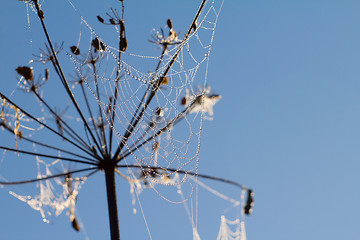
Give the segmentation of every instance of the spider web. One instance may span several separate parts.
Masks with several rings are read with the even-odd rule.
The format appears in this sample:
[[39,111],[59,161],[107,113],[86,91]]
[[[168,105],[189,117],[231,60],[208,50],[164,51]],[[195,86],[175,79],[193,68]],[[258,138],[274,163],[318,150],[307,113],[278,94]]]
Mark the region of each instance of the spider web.
[[[152,189],[161,198],[170,203],[193,205],[186,211],[191,222],[193,238],[200,239],[197,226],[198,180],[192,175],[198,172],[199,154],[202,125],[203,121],[212,119],[214,104],[222,97],[212,93],[207,81],[208,63],[217,22],[223,2],[213,0],[206,3],[195,25],[190,25],[188,37],[184,38],[187,29],[176,30],[176,21],[173,27],[169,25],[152,30],[148,38],[156,45],[158,51],[151,55],[141,55],[140,50],[130,47],[125,51],[120,51],[117,43],[107,39],[108,35],[99,34],[79,12],[73,3],[69,1],[75,12],[79,14],[81,30],[74,47],[81,52],[65,50],[67,57],[71,62],[70,68],[75,68],[69,87],[84,116],[79,116],[77,109],[65,92],[57,91],[62,86],[47,81],[47,69],[30,83],[23,74],[18,80],[18,89],[15,94],[30,92],[32,87],[41,89],[38,96],[30,102],[30,97],[25,96],[23,109],[31,109],[31,117],[8,100],[2,97],[2,129],[9,135],[15,137],[12,148],[17,150],[10,158],[23,157],[26,151],[34,152],[35,168],[30,161],[25,163],[37,173],[37,178],[45,178],[59,171],[58,165],[62,163],[61,172],[67,171],[62,162],[68,159],[78,158],[91,162],[83,153],[91,155],[92,151],[108,153],[111,158],[117,154],[120,166],[118,174],[129,182],[133,206],[136,202],[141,205],[140,195],[146,189]],[[46,223],[53,216],[57,216],[67,209],[71,218],[75,207],[74,198],[89,175],[84,175],[68,178],[74,180],[71,192],[64,176],[45,180],[37,185],[40,191],[25,195],[9,190],[10,194],[29,205],[40,213]],[[47,64],[51,63],[51,54],[47,48],[42,47],[40,54],[32,60],[31,64],[43,63]],[[121,36],[121,26],[107,26],[114,36]],[[120,21],[122,16],[111,8],[107,17]],[[81,164],[72,164],[70,171],[81,170]],[[8,165],[8,154],[2,157],[1,166]],[[44,151],[51,156],[60,156],[54,160],[41,155]],[[54,48],[59,55],[63,47],[59,44]],[[55,147],[47,147],[40,139],[49,139],[45,143]],[[230,200],[232,204],[239,205],[239,201]],[[148,233],[151,239],[151,230],[147,225]],[[144,212],[142,211],[143,220],[147,222]],[[178,195],[174,195],[169,189],[173,189]],[[62,106],[57,109],[47,106]],[[92,149],[84,148],[87,143]],[[97,141],[99,145],[94,144],[93,138]],[[220,197],[216,191],[211,192]],[[221,228],[225,226],[222,220]],[[49,134],[55,135],[49,138]],[[4,153],[10,149],[4,149]]]
[[[154,174],[160,178],[165,176],[171,178],[175,173],[166,171],[167,167],[196,173],[199,157],[200,139],[203,119],[210,119],[213,114],[212,107],[219,100],[220,96],[211,98],[210,87],[207,86],[207,69],[217,21],[222,3],[217,1],[208,1],[197,22],[196,30],[191,32],[188,39],[169,46],[162,57],[140,55],[136,50],[130,48],[121,54],[120,60],[118,47],[109,45],[106,38],[97,33],[81,15],[82,32],[76,47],[85,53],[78,56],[71,54],[69,56],[77,70],[77,76],[84,81],[84,85],[90,94],[92,103],[88,105],[100,106],[98,112],[102,112],[105,123],[109,128],[113,128],[116,140],[113,144],[113,149],[121,143],[128,127],[133,125],[134,130],[124,147],[122,154],[127,156],[124,160],[125,164],[160,167],[163,171]],[[161,84],[160,88],[137,123],[134,127],[134,114],[146,104],[143,97],[153,85],[164,73],[169,67],[169,63],[175,59],[175,61],[167,75],[168,80],[167,84]],[[162,30],[152,31],[160,52],[163,48],[161,41],[166,39],[169,27],[165,26]],[[117,90],[118,92],[114,122],[113,127],[111,120],[106,114],[110,107],[109,99],[113,99]],[[104,46],[95,54],[91,45],[93,39],[98,39]],[[94,57],[100,59],[96,74],[90,62]],[[81,95],[79,84],[73,84],[74,96]],[[160,61],[158,70],[153,72],[149,66],[156,66]],[[116,25],[113,36],[119,34],[119,29]],[[191,111],[181,114],[191,105]],[[157,178],[147,175],[147,177],[155,181]],[[175,121],[180,115],[182,121]],[[147,169],[143,168],[141,172],[145,173]],[[204,96],[200,103],[199,96]],[[117,82],[116,73],[120,76]],[[180,103],[186,99],[185,105]],[[178,36],[180,40],[184,36]],[[174,58],[177,53],[178,57]]]

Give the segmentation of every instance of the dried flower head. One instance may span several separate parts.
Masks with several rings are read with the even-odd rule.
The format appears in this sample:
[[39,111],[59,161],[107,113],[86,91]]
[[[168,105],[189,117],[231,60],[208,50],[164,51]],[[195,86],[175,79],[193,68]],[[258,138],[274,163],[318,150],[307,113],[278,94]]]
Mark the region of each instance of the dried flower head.
[[213,114],[213,106],[221,99],[221,95],[214,94],[210,94],[210,87],[208,86],[203,90],[199,87],[198,93],[194,94],[190,94],[190,92],[188,88],[186,91],[186,96],[181,100],[181,104],[183,105],[187,105],[189,108],[189,112],[192,113],[202,112],[203,113],[208,113],[211,117]]
[[166,38],[163,29],[160,29],[160,32],[158,31],[154,34],[151,36],[153,40],[148,40],[151,42],[158,45],[163,45],[161,46],[166,47],[169,45],[175,45],[180,43],[181,42],[178,38],[178,33],[172,28],[173,26],[172,22],[169,18],[167,21],[167,26],[170,28],[168,36]]
[[[34,61],[41,62],[45,64],[46,63],[50,61],[50,62],[54,63],[54,57],[53,53],[51,49],[48,45],[49,44],[45,44],[45,46],[46,50],[40,48],[39,51],[40,51],[40,55],[32,55],[37,58],[39,59],[35,60],[31,60]],[[63,44],[63,41],[60,46],[56,43],[55,43],[54,47],[54,51],[57,56],[61,51],[62,51],[64,42]]]

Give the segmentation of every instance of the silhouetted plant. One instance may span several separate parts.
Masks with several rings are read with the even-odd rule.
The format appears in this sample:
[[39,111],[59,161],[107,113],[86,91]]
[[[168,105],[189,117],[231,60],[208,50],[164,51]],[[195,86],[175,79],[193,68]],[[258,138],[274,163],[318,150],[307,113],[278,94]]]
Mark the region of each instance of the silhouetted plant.
[[[166,28],[154,32],[151,36],[150,42],[161,48],[160,57],[147,57],[157,61],[155,70],[145,75],[125,62],[122,58],[136,56],[127,52],[129,47],[124,16],[125,9],[123,1],[119,1],[121,5],[121,13],[113,8],[104,16],[98,15],[97,20],[105,26],[114,27],[117,33],[118,48],[111,47],[93,30],[81,16],[82,21],[88,28],[91,40],[86,49],[80,42],[76,45],[70,45],[67,53],[76,70],[76,76],[72,82],[68,80],[58,57],[64,50],[64,42],[59,45],[52,41],[45,22],[46,16],[38,0],[27,0],[26,3],[37,15],[46,39],[46,45],[30,63],[51,65],[52,70],[59,79],[66,97],[54,100],[45,88],[49,81],[49,68],[45,67],[43,76],[31,66],[20,66],[15,69],[18,75],[18,87],[26,93],[33,94],[40,111],[34,110],[35,106],[25,108],[0,91],[1,105],[0,125],[4,134],[12,135],[15,140],[13,146],[0,146],[5,152],[14,152],[17,158],[28,156],[35,157],[39,175],[34,179],[19,181],[1,181],[0,185],[13,185],[39,182],[40,194],[32,198],[26,198],[11,191],[12,195],[25,202],[40,212],[45,222],[49,221],[46,216],[50,212],[46,208],[52,209],[58,215],[67,208],[73,228],[78,232],[81,226],[77,220],[75,212],[76,200],[81,186],[88,177],[100,171],[105,174],[111,239],[120,239],[115,178],[116,173],[129,182],[133,191],[141,191],[146,186],[154,188],[155,184],[181,187],[184,182],[192,181],[199,185],[199,178],[209,179],[234,185],[249,193],[243,212],[250,214],[253,203],[253,192],[241,184],[221,178],[201,174],[197,172],[200,142],[199,143],[202,119],[210,119],[213,114],[213,107],[222,97],[211,92],[204,79],[197,80],[204,85],[196,88],[197,72],[202,64],[208,60],[218,14],[212,1],[206,9],[207,0],[203,0],[193,19],[183,37],[175,30],[171,19],[166,20]],[[58,162],[67,162],[87,167],[65,170],[59,173],[54,173]],[[198,39],[196,47],[201,47],[204,52],[197,54],[192,52],[191,38]],[[209,31],[209,45],[205,45],[200,39],[200,31]],[[52,194],[56,184],[63,192],[58,196]],[[237,233],[238,239],[244,238],[244,232],[240,228]],[[207,18],[211,14],[215,14],[215,19],[212,23]],[[184,64],[189,58],[194,65],[189,67]],[[52,106],[54,101],[61,106],[62,111]],[[239,206],[240,201],[228,199],[235,206]],[[194,239],[200,239],[194,226]],[[217,239],[224,239],[220,233]],[[226,225],[226,218],[221,221]],[[68,100],[67,107],[63,104]],[[140,59],[148,58],[143,55]]]

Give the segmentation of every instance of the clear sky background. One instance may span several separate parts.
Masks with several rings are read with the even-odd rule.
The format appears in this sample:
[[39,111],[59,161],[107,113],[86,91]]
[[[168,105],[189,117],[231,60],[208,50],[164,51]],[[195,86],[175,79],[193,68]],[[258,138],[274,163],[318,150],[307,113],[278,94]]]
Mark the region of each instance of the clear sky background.
[[[210,62],[207,81],[214,92],[222,95],[222,99],[214,108],[214,119],[203,124],[199,172],[226,178],[240,182],[254,189],[255,195],[255,205],[253,214],[245,219],[248,240],[275,239],[279,240],[328,239],[359,239],[360,233],[360,192],[359,188],[360,150],[360,2],[348,0],[297,0],[246,0],[238,1],[226,0],[223,6],[216,31]],[[87,233],[77,233],[72,230],[64,213],[50,224],[44,224],[38,212],[8,194],[8,189],[0,189],[0,239],[83,239],[87,236],[91,239],[108,239],[108,224],[103,176],[99,174],[86,182],[79,195],[78,212]],[[0,59],[1,91],[9,94],[16,84],[16,67],[27,63],[37,51],[39,45],[35,41],[45,42],[36,19],[30,13],[30,26],[29,30],[25,4],[14,0],[4,2],[0,10],[0,25],[2,53]],[[198,1],[125,1],[129,43],[154,54],[159,50],[147,42],[152,27],[163,26],[167,18],[172,17],[175,28],[184,33],[189,21],[199,5]],[[176,222],[187,218],[183,206],[171,213],[158,209],[168,203],[155,194],[149,194],[143,208],[149,210],[149,225],[154,231],[153,239],[191,239],[191,225]],[[79,31],[79,20],[72,20],[76,16],[67,1],[60,3],[45,1],[43,6],[54,36],[65,41],[65,48],[76,43]],[[130,218],[132,210],[128,184],[123,181],[118,185],[119,193],[118,197],[121,235],[125,239],[148,239],[143,221]],[[216,197],[200,194],[199,215],[199,232],[202,239],[216,239],[221,215],[206,215],[209,210],[218,207]],[[98,1],[74,1],[80,11],[95,29],[102,29],[95,17],[106,12],[117,1],[106,1],[106,5]],[[239,198],[240,190],[218,184],[212,184],[235,198]],[[21,173],[13,172],[17,179],[21,179]],[[178,225],[172,229],[167,225]],[[1,171],[10,171],[0,167]]]

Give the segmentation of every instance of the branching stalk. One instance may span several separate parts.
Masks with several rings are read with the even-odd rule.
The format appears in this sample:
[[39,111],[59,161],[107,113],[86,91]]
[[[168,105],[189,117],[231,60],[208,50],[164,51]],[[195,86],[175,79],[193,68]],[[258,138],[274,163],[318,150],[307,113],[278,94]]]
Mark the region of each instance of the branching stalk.
[[1,149],[14,152],[21,153],[34,156],[49,158],[54,159],[59,159],[64,161],[80,163],[85,164],[93,165],[97,165],[98,164],[93,162],[80,160],[75,159],[58,156],[48,155],[50,154],[44,154],[33,152],[26,151],[12,148],[7,147],[3,146],[0,146],[0,150]]
[[86,153],[87,153],[92,156],[93,156],[93,154],[88,152],[87,150],[80,146],[76,143],[64,136],[57,131],[50,127],[46,124],[42,122],[27,112],[12,101],[3,94],[0,91],[0,97],[4,99],[12,105],[18,109],[24,114],[28,117],[30,118],[41,125],[42,126],[54,133],[58,136],[72,144],[80,149]]
[[190,26],[175,54],[172,58],[163,74],[159,76],[152,88],[152,90],[145,104],[142,108],[139,115],[136,119],[134,123],[130,123],[125,133],[123,138],[118,147],[114,155],[114,158],[117,158],[122,149],[125,145],[132,133],[135,128],[141,119],[150,103],[157,92],[160,88],[161,83],[162,79],[166,77],[180,53],[183,47],[187,41],[193,28],[193,27],[196,23],[205,4],[207,0],[203,0]]
[[48,43],[53,55],[55,63],[60,74],[60,79],[65,89],[73,104],[81,118],[85,126],[88,130],[91,136],[94,143],[98,148],[100,150],[101,148],[95,138],[83,114],[77,102],[76,101],[74,96],[71,90],[63,72],[61,66],[59,62],[51,40],[44,22],[44,15],[42,11],[39,6],[38,0],[32,2],[36,3],[35,4],[35,7],[38,13],[39,18],[45,35]]
[[20,181],[16,181],[8,182],[0,181],[0,185],[16,185],[32,183],[37,182],[48,180],[60,177],[68,176],[69,174],[73,174],[83,172],[92,170],[96,169],[96,170],[89,174],[88,177],[91,173],[92,176],[93,173],[98,171],[98,169],[96,168],[86,168],[84,169],[76,170],[68,172],[60,173],[62,174],[57,174],[49,176],[33,179]]

